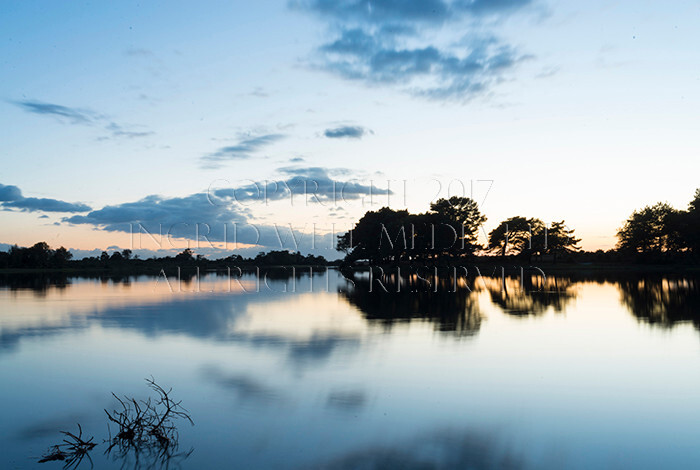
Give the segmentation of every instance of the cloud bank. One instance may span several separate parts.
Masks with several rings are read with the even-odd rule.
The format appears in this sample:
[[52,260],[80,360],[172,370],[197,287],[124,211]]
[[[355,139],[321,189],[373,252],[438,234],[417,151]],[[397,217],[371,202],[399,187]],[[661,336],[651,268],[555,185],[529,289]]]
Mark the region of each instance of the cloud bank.
[[[519,52],[516,47],[500,39],[492,31],[494,22],[524,9],[531,4],[531,0],[372,0],[305,0],[291,3],[293,8],[313,14],[329,25],[330,39],[316,49],[314,57],[315,66],[348,80],[358,81],[371,86],[389,86],[410,94],[431,99],[465,101],[487,92],[513,72],[516,66],[531,56]],[[445,34],[463,38],[456,42],[445,42]]]
[[72,203],[50,198],[46,198],[24,197],[21,190],[16,186],[0,184],[0,209],[5,211],[16,210],[31,212],[41,211],[44,212],[54,212],[75,213],[86,212],[91,210],[90,206],[82,203]]
[[252,182],[248,184],[234,187],[228,184],[183,197],[169,197],[150,195],[137,201],[106,206],[83,215],[76,215],[62,218],[63,222],[76,225],[88,225],[103,231],[128,233],[138,236],[142,234],[165,240],[182,239],[211,244],[216,243],[255,245],[268,249],[285,249],[298,251],[323,253],[333,249],[334,235],[326,233],[311,233],[308,226],[294,227],[287,223],[267,225],[256,224],[251,209],[255,203],[265,205],[270,202],[287,200],[291,205],[300,204],[334,205],[371,196],[389,195],[391,191],[357,180],[339,180],[340,176],[347,177],[352,174],[351,170],[340,168],[310,167],[292,167],[278,168],[281,178],[277,181]]

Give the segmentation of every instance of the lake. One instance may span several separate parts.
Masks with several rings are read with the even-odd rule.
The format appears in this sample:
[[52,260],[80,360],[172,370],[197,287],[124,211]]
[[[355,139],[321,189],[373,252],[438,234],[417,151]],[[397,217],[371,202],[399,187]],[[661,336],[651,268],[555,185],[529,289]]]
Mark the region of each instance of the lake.
[[[98,444],[89,454],[96,468],[201,468],[288,469],[470,468],[557,469],[700,468],[700,283],[698,279],[672,275],[612,274],[542,276],[532,273],[432,280],[428,275],[390,276],[370,282],[367,273],[346,277],[333,269],[316,273],[298,272],[295,276],[211,273],[195,276],[82,277],[9,275],[0,278],[0,467],[5,468],[62,468],[62,462],[37,463],[48,448],[64,439],[60,431],[77,432],[77,425]],[[177,420],[178,447],[164,456],[156,452],[106,452],[116,427],[108,426],[105,411],[120,406],[112,394],[144,399],[152,395],[144,379],[152,377],[183,404],[195,424]],[[91,467],[85,458],[78,468]]]

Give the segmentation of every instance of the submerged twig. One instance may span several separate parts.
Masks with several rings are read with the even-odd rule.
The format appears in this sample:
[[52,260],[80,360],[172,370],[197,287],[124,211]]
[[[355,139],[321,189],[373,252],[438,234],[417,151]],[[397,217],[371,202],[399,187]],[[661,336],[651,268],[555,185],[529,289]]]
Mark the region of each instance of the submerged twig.
[[[194,425],[188,410],[181,406],[181,401],[176,401],[171,398],[172,389],[164,390],[152,377],[145,379],[149,388],[158,396],[139,401],[133,398],[125,396],[121,398],[112,392],[120,407],[111,411],[104,410],[108,419],[109,444],[105,452],[106,456],[112,454],[115,459],[120,458],[127,460],[131,454],[138,464],[141,458],[147,459],[153,468],[159,463],[163,466],[168,466],[171,460],[184,460],[194,451],[178,452],[179,437],[174,420],[183,419]],[[41,463],[53,461],[64,461],[64,469],[76,468],[86,456],[92,465],[92,460],[88,454],[97,444],[93,442],[93,438],[83,440],[81,427],[78,423],[78,435],[65,431],[61,431],[66,437],[61,444],[52,446],[39,461]],[[117,424],[118,430],[113,438],[109,423]]]
[[81,463],[83,459],[87,457],[92,467],[93,463],[89,453],[97,444],[93,442],[93,436],[86,440],[83,439],[81,425],[77,423],[79,432],[77,436],[71,432],[65,431],[61,431],[67,438],[63,439],[63,443],[52,446],[47,452],[38,462],[43,463],[51,461],[64,461],[64,469],[76,468]]

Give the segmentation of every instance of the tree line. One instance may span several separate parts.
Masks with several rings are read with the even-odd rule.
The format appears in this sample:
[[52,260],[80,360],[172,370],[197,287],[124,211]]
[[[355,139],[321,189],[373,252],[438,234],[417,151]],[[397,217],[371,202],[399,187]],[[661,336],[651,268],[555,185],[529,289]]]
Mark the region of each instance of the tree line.
[[479,232],[487,218],[480,211],[476,202],[472,198],[454,196],[448,199],[440,199],[431,204],[429,211],[413,215],[406,210],[394,210],[384,207],[376,211],[369,211],[357,222],[352,230],[338,236],[337,249],[346,254],[344,262],[348,265],[365,259],[372,264],[411,262],[426,262],[470,258],[480,255],[520,256],[546,256],[561,259],[580,250],[578,246],[580,239],[575,238],[574,230],[567,228],[565,221],[556,222],[548,226],[541,219],[516,216],[503,221],[488,234],[486,246],[477,243]]
[[205,269],[223,269],[228,267],[267,266],[326,266],[330,264],[323,256],[303,255],[299,252],[292,252],[283,250],[258,253],[255,257],[245,257],[235,254],[217,259],[209,259],[188,248],[174,256],[168,256],[157,258],[142,259],[130,249],[111,252],[103,251],[100,256],[86,257],[79,260],[73,260],[73,255],[64,247],[53,249],[45,242],[39,242],[29,248],[13,246],[6,252],[0,252],[0,269],[40,269],[115,270],[158,271],[165,268],[184,267],[199,267]]
[[[473,260],[478,257],[506,257],[539,261],[610,262],[659,262],[694,261],[700,259],[700,189],[697,189],[686,210],[679,210],[663,202],[635,210],[617,232],[618,243],[615,248],[607,251],[585,252],[579,246],[580,241],[564,220],[547,225],[540,218],[513,216],[501,222],[487,234],[485,244],[478,243],[479,233],[487,219],[473,199],[457,196],[432,202],[427,212],[414,214],[406,210],[394,210],[388,207],[366,212],[350,231],[338,236],[336,249],[344,253],[343,265],[351,265],[363,261],[371,264],[428,263]],[[141,259],[128,249],[75,260],[65,247],[53,249],[44,241],[27,248],[13,246],[6,252],[0,252],[0,268],[159,269],[164,266],[198,266],[209,268],[233,266],[324,266],[337,263],[327,261],[323,256],[305,255],[285,250],[262,252],[249,259],[236,254],[211,261],[187,248],[177,255],[159,258]]]
[[697,189],[686,210],[678,210],[663,201],[633,212],[620,229],[617,234],[618,239],[617,250],[623,253],[634,255],[645,258],[657,259],[665,255],[692,255],[696,257],[700,254],[700,189]]
[[476,202],[468,197],[454,197],[436,200],[425,213],[413,214],[405,210],[394,210],[384,207],[376,211],[369,211],[346,233],[338,236],[337,249],[345,253],[344,264],[349,265],[360,262],[366,262],[373,265],[412,262],[451,262],[485,256],[508,257],[539,261],[609,262],[614,263],[644,261],[648,262],[691,261],[700,259],[700,188],[686,210],[678,210],[665,203],[658,203],[633,212],[617,233],[618,242],[615,248],[607,251],[585,252],[579,246],[580,240],[563,220],[546,225],[541,219],[516,216],[504,220],[488,233],[485,244],[477,243],[479,232],[487,218],[480,211]]

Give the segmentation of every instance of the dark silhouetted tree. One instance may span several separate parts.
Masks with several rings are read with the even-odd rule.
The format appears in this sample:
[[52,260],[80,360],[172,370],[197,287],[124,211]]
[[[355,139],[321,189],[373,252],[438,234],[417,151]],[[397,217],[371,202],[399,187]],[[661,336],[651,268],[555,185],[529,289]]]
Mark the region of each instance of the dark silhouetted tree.
[[65,247],[61,246],[53,252],[51,263],[53,267],[60,268],[66,267],[68,265],[68,261],[72,259],[73,255]]
[[681,227],[681,236],[686,247],[695,255],[700,255],[700,188],[695,191],[693,200],[689,203],[688,210],[684,214]]
[[[477,241],[479,229],[487,219],[479,210],[477,203],[470,198],[454,196],[448,199],[439,199],[430,206],[431,211],[439,217],[441,231],[435,230],[436,233],[442,233],[443,242],[440,246],[449,245],[447,251],[451,254],[471,254],[478,248]],[[448,244],[450,235],[454,239]]]
[[660,202],[652,206],[647,206],[639,211],[634,211],[617,234],[618,240],[617,249],[624,252],[647,254],[657,254],[670,251],[676,251],[679,246],[678,224],[679,216],[678,211],[666,203]]
[[193,262],[195,258],[194,259],[194,254],[192,250],[188,248],[175,256],[175,260],[178,262],[182,263],[186,263]]
[[555,260],[560,259],[572,253],[579,251],[578,244],[581,240],[574,237],[574,229],[569,229],[563,220],[560,222],[553,222],[550,227],[546,227],[538,232],[532,235],[531,250],[532,254],[548,254],[553,255]]
[[540,219],[534,218],[527,218],[516,216],[508,219],[502,222],[494,229],[489,234],[489,250],[497,253],[503,256],[510,254],[518,255],[525,253],[532,252],[534,247],[533,242],[533,234],[537,234],[544,231],[545,225]]

